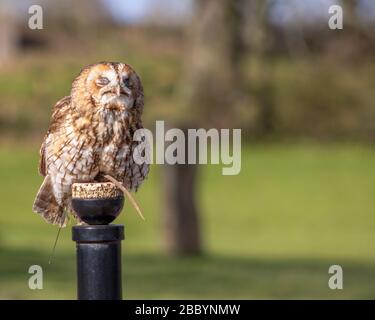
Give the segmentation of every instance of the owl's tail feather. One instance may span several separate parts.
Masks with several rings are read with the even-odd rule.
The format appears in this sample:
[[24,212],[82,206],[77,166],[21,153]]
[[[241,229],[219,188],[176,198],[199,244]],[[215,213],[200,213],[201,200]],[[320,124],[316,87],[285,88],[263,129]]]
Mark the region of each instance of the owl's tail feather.
[[33,211],[42,215],[42,216],[47,222],[61,227],[65,227],[67,220],[67,216],[64,210],[64,207],[58,204],[55,197],[53,193],[53,188],[50,176],[48,174],[44,180],[38,192],[33,205]]

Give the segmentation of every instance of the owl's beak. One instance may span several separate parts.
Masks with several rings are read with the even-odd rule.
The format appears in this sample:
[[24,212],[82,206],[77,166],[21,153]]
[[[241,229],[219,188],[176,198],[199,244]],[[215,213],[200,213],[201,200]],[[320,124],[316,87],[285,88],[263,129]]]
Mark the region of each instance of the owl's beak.
[[118,84],[117,86],[113,86],[110,91],[112,93],[116,94],[116,95],[118,98],[121,94],[121,88]]
[[119,97],[121,93],[121,89],[119,85],[117,87],[116,85],[115,92],[118,97]]

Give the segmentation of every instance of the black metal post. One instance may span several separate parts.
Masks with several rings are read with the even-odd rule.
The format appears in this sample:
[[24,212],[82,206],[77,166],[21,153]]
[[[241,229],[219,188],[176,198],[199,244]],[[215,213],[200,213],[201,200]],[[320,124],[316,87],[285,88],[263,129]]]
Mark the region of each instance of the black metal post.
[[77,253],[77,294],[79,300],[122,300],[121,265],[121,242],[124,238],[124,229],[123,225],[92,225],[90,226],[73,226],[73,239],[76,243]]
[[112,183],[75,183],[72,189],[72,207],[78,217],[89,225],[74,226],[72,229],[72,239],[76,242],[77,264],[77,295],[79,300],[122,300],[121,266],[121,242],[124,238],[124,225],[109,224],[120,214],[123,207],[124,201],[124,197],[116,188]]

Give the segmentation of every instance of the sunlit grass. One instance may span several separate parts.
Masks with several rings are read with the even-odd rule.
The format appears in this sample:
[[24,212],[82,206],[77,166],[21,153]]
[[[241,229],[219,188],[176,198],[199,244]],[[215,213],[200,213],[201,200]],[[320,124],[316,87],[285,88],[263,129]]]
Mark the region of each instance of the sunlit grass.
[[[128,203],[117,222],[126,224],[126,238],[123,245],[124,296],[130,298],[374,298],[375,282],[375,255],[373,251],[375,220],[375,173],[372,168],[375,161],[375,152],[371,147],[351,145],[326,145],[301,144],[291,145],[246,146],[243,151],[241,175],[235,176],[221,176],[221,166],[200,166],[201,183],[198,190],[206,256],[194,258],[174,258],[164,256],[162,242],[162,196],[160,183],[161,167],[153,166],[150,176],[137,195],[147,219],[143,223]],[[42,179],[37,173],[38,146],[2,148],[0,152],[0,190],[1,200],[0,223],[0,298],[42,299],[75,298],[75,250],[69,227],[63,230],[52,266],[47,263],[57,229],[45,223],[38,215],[31,212],[32,203]],[[31,264],[43,265],[45,273],[44,290],[34,291],[27,288],[28,275],[27,270]],[[344,269],[344,291],[332,291],[328,289],[328,266],[339,263]]]

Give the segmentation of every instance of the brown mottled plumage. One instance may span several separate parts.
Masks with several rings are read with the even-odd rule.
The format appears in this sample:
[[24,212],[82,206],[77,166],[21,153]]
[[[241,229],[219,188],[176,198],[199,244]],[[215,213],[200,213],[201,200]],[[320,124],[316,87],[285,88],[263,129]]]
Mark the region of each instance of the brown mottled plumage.
[[72,86],[71,95],[63,98],[55,105],[49,129],[45,137],[40,150],[40,162],[39,171],[45,178],[36,197],[33,208],[35,212],[40,213],[48,222],[62,226],[66,225],[71,198],[71,185],[76,182],[102,181],[104,175],[109,175],[122,182],[128,190],[136,190],[148,174],[149,168],[147,164],[140,165],[134,162],[132,154],[139,142],[133,140],[133,135],[136,130],[142,128],[141,116],[143,107],[143,89],[139,77],[129,65],[121,63],[104,62],[85,67],[74,81]]

